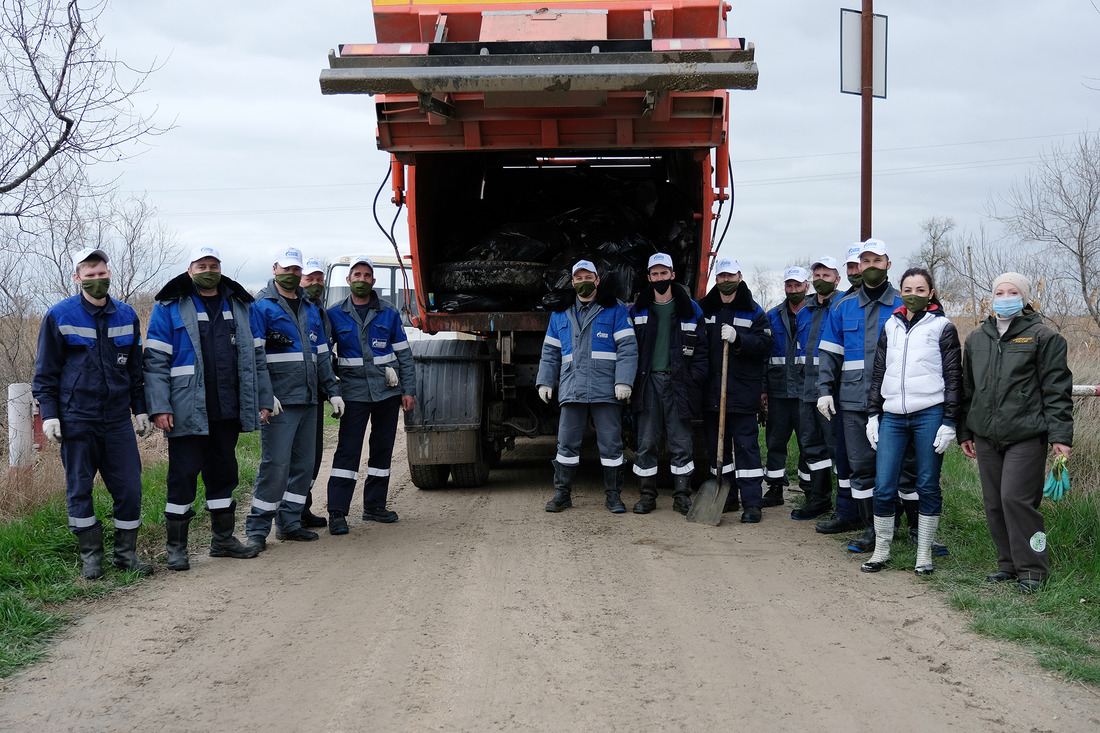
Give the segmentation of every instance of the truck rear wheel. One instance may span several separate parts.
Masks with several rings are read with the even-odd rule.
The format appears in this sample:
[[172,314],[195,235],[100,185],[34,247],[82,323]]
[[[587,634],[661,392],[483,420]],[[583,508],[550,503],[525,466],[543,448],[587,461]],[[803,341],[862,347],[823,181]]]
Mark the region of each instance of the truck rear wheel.
[[472,463],[452,464],[450,469],[456,488],[479,488],[487,483],[490,470],[490,457],[486,453],[484,437],[479,437],[478,460]]
[[419,465],[409,464],[412,482],[420,490],[435,490],[445,487],[451,468],[445,464],[423,464]]

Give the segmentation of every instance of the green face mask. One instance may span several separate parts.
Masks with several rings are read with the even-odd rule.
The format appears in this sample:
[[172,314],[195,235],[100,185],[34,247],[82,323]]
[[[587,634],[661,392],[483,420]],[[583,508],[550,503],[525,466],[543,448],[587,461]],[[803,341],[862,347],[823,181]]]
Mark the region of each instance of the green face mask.
[[349,285],[352,294],[359,298],[368,298],[371,294],[373,289],[373,285],[365,281],[352,281]]
[[887,270],[875,267],[867,267],[862,272],[863,282],[867,287],[876,288],[884,283],[887,278]]
[[573,284],[574,289],[578,296],[582,298],[586,298],[592,295],[596,289],[596,283],[591,281],[581,281]]
[[724,295],[733,295],[739,287],[740,281],[727,281],[725,282],[717,283],[716,286],[719,292]]
[[859,288],[863,282],[863,277],[862,273],[858,273],[854,274],[849,274],[847,277],[852,286]]
[[804,299],[807,294],[803,291],[798,291],[800,292],[788,293],[787,292],[786,297],[787,301],[791,304],[796,305],[800,304]]
[[281,274],[275,275],[274,279],[278,286],[287,291],[295,291],[299,285],[301,280],[301,276],[293,273],[285,273]]
[[196,273],[191,277],[195,285],[199,290],[209,290],[216,289],[220,283],[221,273],[219,272],[206,271]]
[[110,284],[110,278],[103,278],[99,279],[88,279],[80,281],[81,287],[88,297],[94,299],[101,299],[107,296]]
[[925,310],[930,300],[931,297],[914,295],[902,295],[902,299],[906,309],[910,312],[915,313]]
[[833,293],[836,288],[836,283],[831,282],[821,279],[813,280],[813,285],[816,292],[823,297],[827,297]]
[[304,288],[310,299],[315,303],[320,303],[324,290],[324,284],[320,283],[315,283]]

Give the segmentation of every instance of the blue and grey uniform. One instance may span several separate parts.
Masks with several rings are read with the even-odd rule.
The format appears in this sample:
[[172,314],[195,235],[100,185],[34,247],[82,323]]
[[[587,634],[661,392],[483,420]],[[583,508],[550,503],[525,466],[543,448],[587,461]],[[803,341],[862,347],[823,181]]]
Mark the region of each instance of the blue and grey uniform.
[[[802,431],[802,449],[811,478],[804,515],[808,516],[819,509],[826,511],[831,507],[832,475],[836,453],[836,427],[817,411],[818,387],[819,343],[825,322],[831,309],[843,296],[834,292],[831,296],[822,300],[817,296],[810,298],[797,317],[799,347],[803,356],[803,379],[800,412],[800,423]],[[855,519],[856,509],[852,501],[847,471],[841,477],[838,469],[837,516],[846,519]]]
[[[340,377],[341,395],[345,401],[345,413],[341,418],[338,442],[328,484],[328,508],[347,514],[359,473],[364,438],[368,421],[371,425],[367,471],[364,483],[364,511],[386,507],[393,448],[402,395],[415,396],[416,381],[414,363],[409,343],[397,311],[385,305],[374,292],[364,306],[354,304],[351,296],[328,310]],[[392,367],[398,375],[398,385],[391,387],[386,384],[385,367]]]
[[831,310],[825,322],[819,343],[818,396],[832,396],[843,414],[842,418],[847,455],[850,466],[851,493],[854,500],[868,500],[873,498],[876,456],[865,435],[869,409],[869,393],[874,355],[881,329],[902,302],[895,288],[888,282],[874,290],[875,296],[869,295],[866,286],[840,300]]
[[657,475],[657,455],[662,437],[667,436],[671,471],[674,477],[686,477],[676,483],[678,488],[690,491],[688,481],[694,469],[690,420],[700,413],[703,383],[706,379],[708,366],[708,341],[705,329],[701,327],[702,312],[683,285],[671,283],[672,299],[668,302],[670,327],[664,346],[667,352],[667,370],[654,371],[653,364],[658,338],[658,321],[651,313],[655,307],[653,291],[647,289],[630,309],[639,345],[639,363],[632,393],[631,405],[638,418],[638,448],[633,470],[643,480]]
[[264,332],[268,371],[274,396],[281,404],[283,412],[261,427],[261,461],[257,473],[251,510],[246,520],[246,531],[249,537],[266,537],[270,532],[272,519],[281,532],[293,532],[301,527],[301,514],[312,475],[316,436],[316,422],[319,418],[318,400],[321,388],[331,396],[340,396],[340,389],[332,368],[328,343],[318,307],[310,301],[301,287],[297,288],[297,309],[280,295],[273,280],[258,293],[253,307]]
[[561,412],[559,423],[557,455],[554,460],[556,487],[568,491],[580,461],[579,449],[589,414],[596,428],[598,445],[607,483],[611,468],[617,472],[620,488],[623,460],[621,426],[622,405],[614,395],[615,384],[632,385],[636,375],[638,359],[637,339],[627,307],[611,296],[598,292],[596,298],[587,304],[577,300],[564,310],[552,313],[544,341],[536,383],[541,386],[558,386],[557,391]]
[[81,293],[50,307],[41,323],[33,387],[43,420],[59,419],[62,432],[60,453],[65,470],[69,528],[75,533],[97,527],[92,494],[94,477],[98,470],[112,498],[114,527],[128,531],[140,527],[141,464],[130,414],[147,414],[142,371],[140,325],[135,311],[128,305],[108,297],[103,307],[94,305]]
[[764,386],[768,397],[768,413],[765,435],[767,454],[765,478],[770,487],[788,486],[786,469],[788,444],[792,434],[796,437],[799,453],[798,471],[800,484],[807,486],[810,478],[803,448],[800,421],[800,411],[803,386],[802,365],[804,358],[797,340],[797,314],[791,312],[788,304],[785,300],[767,312],[774,340],[765,374]]
[[[722,474],[733,473],[744,507],[762,507],[761,480],[764,474],[759,448],[757,416],[763,387],[765,362],[773,347],[773,338],[769,321],[763,309],[754,301],[749,287],[742,281],[730,303],[722,303],[720,292],[714,287],[700,302],[709,341],[716,346],[710,351],[708,377],[704,391],[703,415],[708,457],[711,466],[717,466],[719,415],[722,389],[726,390],[726,414]],[[722,343],[722,324],[731,324],[738,332],[737,342],[729,346],[727,380],[724,386],[721,379]]]
[[240,284],[222,275],[216,296],[200,297],[188,273],[182,273],[160,290],[151,316],[144,357],[146,395],[151,415],[172,414],[173,426],[167,434],[169,450],[166,515],[168,519],[190,519],[200,471],[203,477],[207,510],[211,513],[234,511],[233,491],[239,483],[235,448],[239,433],[255,431],[259,426],[259,410],[273,408],[271,385],[266,366],[263,326],[252,309],[253,298]]

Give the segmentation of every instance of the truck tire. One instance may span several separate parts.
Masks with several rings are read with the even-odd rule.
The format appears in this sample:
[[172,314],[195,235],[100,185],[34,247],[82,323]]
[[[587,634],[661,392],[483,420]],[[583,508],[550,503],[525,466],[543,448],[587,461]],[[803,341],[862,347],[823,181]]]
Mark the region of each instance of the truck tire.
[[441,264],[433,272],[433,284],[438,291],[464,293],[529,295],[533,293],[540,294],[545,291],[544,274],[547,268],[546,264],[514,261],[465,261]]
[[479,459],[474,463],[452,464],[450,468],[455,487],[460,488],[479,488],[487,483],[490,470],[490,456],[486,455],[484,437],[479,437]]
[[425,464],[417,465],[409,464],[412,482],[420,490],[435,490],[445,487],[450,471],[450,466],[443,464]]

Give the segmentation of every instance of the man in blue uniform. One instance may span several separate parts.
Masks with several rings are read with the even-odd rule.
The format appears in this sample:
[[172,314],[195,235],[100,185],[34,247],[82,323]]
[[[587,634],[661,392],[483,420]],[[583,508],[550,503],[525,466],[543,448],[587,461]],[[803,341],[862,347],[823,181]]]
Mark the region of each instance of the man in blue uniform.
[[400,410],[411,411],[415,400],[415,369],[410,346],[397,311],[385,304],[374,290],[373,262],[364,254],[352,259],[347,280],[351,293],[343,302],[328,310],[340,374],[341,393],[346,402],[346,412],[340,423],[339,437],[328,484],[329,533],[335,535],[347,534],[349,530],[346,519],[359,472],[363,444],[368,421],[371,425],[367,471],[363,489],[363,520],[390,523],[398,521],[398,515],[386,507],[393,449]]
[[819,343],[818,401],[817,408],[826,419],[832,419],[838,403],[843,409],[843,429],[850,469],[851,492],[864,527],[864,534],[848,544],[852,552],[865,552],[874,548],[873,495],[877,457],[866,436],[873,357],[882,327],[902,302],[899,293],[888,280],[888,270],[891,265],[886,244],[880,240],[868,239],[863,244],[860,255],[861,288],[855,293],[843,299],[831,310]]
[[788,445],[793,432],[799,448],[798,472],[800,485],[808,486],[809,474],[803,449],[799,414],[802,394],[802,358],[797,339],[797,318],[805,305],[809,279],[807,271],[800,267],[791,267],[784,272],[784,300],[767,312],[771,326],[774,342],[766,369],[764,382],[768,415],[765,430],[767,457],[765,468],[765,479],[769,487],[762,500],[763,507],[781,506],[784,502],[783,491],[788,484],[786,464]]
[[[708,342],[714,345],[709,354],[708,378],[704,388],[703,423],[707,446],[708,463],[716,467],[718,450],[718,428],[722,389],[726,391],[726,414],[722,474],[733,473],[735,487],[731,487],[723,512],[734,511],[738,508],[738,492],[744,508],[741,518],[742,523],[757,523],[761,521],[763,467],[759,449],[757,415],[761,408],[765,364],[774,344],[768,316],[753,298],[748,286],[743,282],[739,263],[732,259],[720,259],[716,265],[716,285],[699,303],[704,319]],[[729,342],[727,383],[721,381],[723,341]]]
[[69,528],[77,537],[84,579],[102,577],[103,543],[102,523],[95,517],[92,488],[97,470],[113,500],[114,566],[150,575],[154,567],[139,560],[136,554],[137,535],[141,522],[141,463],[130,415],[134,413],[137,433],[143,437],[151,431],[145,400],[141,356],[141,333],[137,315],[131,307],[108,296],[111,273],[105,251],[91,248],[79,251],[73,258],[74,280],[82,291],[50,308],[42,319],[32,392],[38,402],[46,438],[61,444],[60,453],[65,470]]
[[261,427],[261,460],[255,482],[253,502],[245,524],[249,544],[263,551],[274,519],[277,539],[288,541],[312,541],[318,539],[317,533],[302,526],[301,516],[314,465],[319,388],[329,393],[334,416],[340,417],[345,407],[332,367],[329,348],[318,306],[312,303],[301,286],[303,259],[300,249],[289,246],[279,253],[273,266],[273,279],[258,294],[254,307],[264,333],[268,371],[274,395],[273,417]]
[[273,399],[266,365],[263,328],[252,309],[253,297],[239,284],[221,273],[220,253],[211,246],[193,248],[187,271],[174,278],[157,294],[144,355],[147,398],[155,425],[166,433],[168,445],[167,501],[165,506],[167,567],[177,571],[189,570],[188,535],[200,472],[204,480],[206,506],[211,524],[210,556],[251,559],[259,553],[257,548],[243,545],[233,536],[236,504],[232,495],[239,483],[235,451],[240,433],[254,431],[272,415]]
[[675,276],[672,258],[663,252],[651,256],[647,265],[650,287],[642,292],[630,310],[639,346],[639,364],[632,392],[632,408],[637,416],[638,448],[633,470],[640,478],[640,499],[632,510],[637,514],[648,514],[656,508],[657,455],[662,438],[667,438],[673,484],[674,510],[686,515],[691,506],[691,477],[694,469],[691,418],[699,413],[701,406],[701,389],[707,375],[707,340],[700,310],[684,286],[674,282]]
[[559,512],[571,507],[572,484],[580,462],[579,450],[589,415],[595,425],[605,484],[605,506],[613,513],[625,513],[625,506],[620,498],[623,481],[623,451],[621,430],[622,404],[630,399],[638,361],[637,340],[627,307],[616,299],[613,293],[598,293],[599,278],[596,267],[590,260],[580,260],[572,266],[572,280],[577,299],[563,310],[552,313],[544,341],[536,383],[540,399],[549,404],[556,383],[561,411],[558,435],[558,452],[553,462],[555,494],[545,506],[546,512]]

